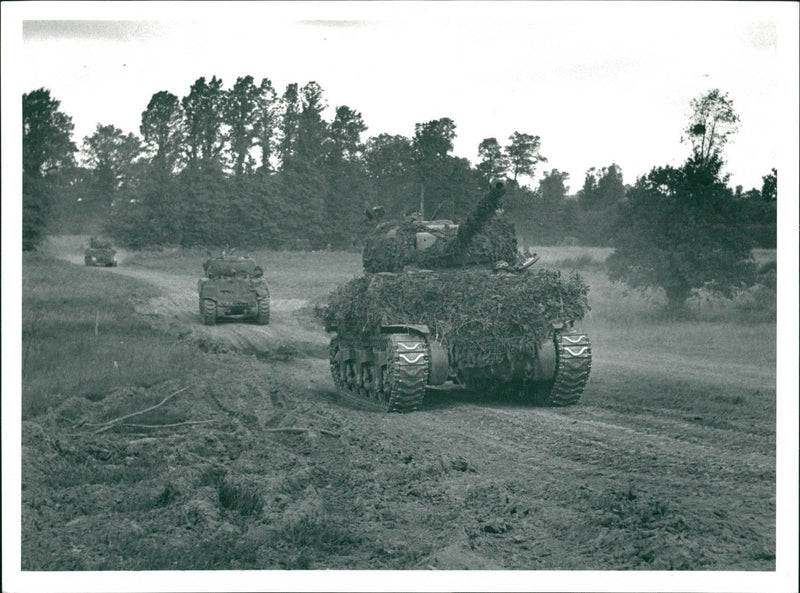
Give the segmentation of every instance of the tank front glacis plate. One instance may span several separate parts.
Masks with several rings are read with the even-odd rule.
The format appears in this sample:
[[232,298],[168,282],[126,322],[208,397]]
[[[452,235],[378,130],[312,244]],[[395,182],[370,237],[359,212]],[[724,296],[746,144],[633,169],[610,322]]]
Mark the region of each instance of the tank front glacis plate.
[[264,283],[232,279],[206,279],[199,280],[198,287],[200,298],[216,300],[218,307],[245,307],[257,310],[258,297],[268,294]]

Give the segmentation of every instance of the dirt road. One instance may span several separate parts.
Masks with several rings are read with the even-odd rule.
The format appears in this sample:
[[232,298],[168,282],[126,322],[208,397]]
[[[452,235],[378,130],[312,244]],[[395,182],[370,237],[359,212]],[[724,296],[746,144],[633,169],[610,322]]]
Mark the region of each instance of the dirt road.
[[[309,305],[304,299],[271,299],[271,322],[267,327],[247,323],[220,321],[215,327],[206,327],[199,323],[197,282],[198,276],[171,274],[124,265],[129,254],[121,249],[117,255],[120,266],[95,269],[100,273],[116,273],[154,284],[164,295],[150,301],[137,304],[137,312],[147,316],[160,328],[196,342],[204,349],[218,351],[230,351],[267,356],[276,351],[276,344],[283,345],[283,354],[302,354],[327,355],[328,339],[318,331],[310,331],[298,322],[298,316],[292,314],[298,310]],[[84,265],[83,256],[73,240],[51,242],[52,252],[65,261],[78,265]],[[52,243],[60,247],[56,251]]]
[[[598,347],[592,378],[579,405],[562,409],[538,408],[498,401],[492,394],[472,393],[452,388],[429,390],[421,410],[411,414],[383,414],[334,391],[327,365],[327,337],[302,299],[273,300],[271,323],[265,327],[236,322],[203,327],[197,311],[196,278],[126,266],[123,253],[121,265],[97,273],[124,274],[157,285],[164,295],[137,306],[137,310],[175,337],[195,342],[205,351],[243,354],[235,382],[246,382],[258,395],[225,399],[224,381],[205,390],[235,425],[235,438],[204,430],[202,438],[213,439],[220,452],[200,460],[171,455],[168,462],[184,469],[223,464],[242,501],[246,492],[258,492],[259,511],[238,522],[211,511],[203,511],[210,532],[257,543],[248,567],[273,568],[287,565],[270,556],[259,530],[276,523],[312,526],[297,549],[289,568],[610,569],[775,570],[775,473],[774,374],[758,363],[721,367],[712,360],[675,361],[651,352],[636,359],[621,350]],[[657,394],[688,387],[709,403],[697,409],[659,404]],[[720,414],[722,408],[735,410],[740,398],[762,398],[765,418]],[[64,251],[61,256],[82,265],[80,253]],[[186,505],[212,504],[197,494]],[[676,378],[673,368],[688,369]],[[294,498],[285,498],[290,483]]]

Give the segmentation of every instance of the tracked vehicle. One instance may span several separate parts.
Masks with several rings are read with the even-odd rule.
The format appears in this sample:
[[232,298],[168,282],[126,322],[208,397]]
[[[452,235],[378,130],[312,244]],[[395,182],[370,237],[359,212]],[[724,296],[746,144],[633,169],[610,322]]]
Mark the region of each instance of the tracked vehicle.
[[388,411],[406,412],[420,408],[427,387],[452,382],[480,391],[543,405],[563,406],[577,403],[588,380],[591,366],[591,346],[588,336],[574,325],[588,311],[588,287],[576,273],[564,278],[559,271],[536,267],[537,257],[519,254],[513,225],[493,219],[505,190],[499,183],[480,202],[462,225],[448,220],[412,220],[381,222],[366,241],[362,256],[365,274],[334,290],[321,312],[327,331],[335,334],[330,341],[330,370],[337,389],[371,400]]
[[86,266],[90,266],[113,267],[117,265],[116,255],[116,251],[112,246],[110,242],[104,241],[91,237],[89,246],[85,251],[84,261]]
[[263,269],[250,257],[224,253],[211,258],[204,263],[204,277],[198,281],[199,307],[201,317],[205,325],[213,325],[221,318],[254,320],[259,324],[265,325],[269,323],[270,309],[270,299],[268,286],[263,277]]

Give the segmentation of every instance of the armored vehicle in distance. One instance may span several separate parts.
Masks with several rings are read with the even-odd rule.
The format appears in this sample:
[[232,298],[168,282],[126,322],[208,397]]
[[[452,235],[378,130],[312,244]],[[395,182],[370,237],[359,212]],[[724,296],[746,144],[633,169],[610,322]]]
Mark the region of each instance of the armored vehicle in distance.
[[505,190],[499,183],[477,205],[466,221],[459,225],[447,220],[411,220],[382,222],[366,240],[362,258],[365,273],[333,291],[321,312],[327,331],[335,333],[330,342],[330,369],[337,389],[371,400],[387,411],[407,412],[420,407],[427,387],[451,381],[475,390],[544,405],[562,406],[577,403],[588,380],[591,366],[591,346],[587,335],[573,325],[588,311],[588,287],[576,273],[564,278],[559,271],[533,267],[538,257],[519,254],[513,225],[493,219]]
[[110,267],[117,266],[116,254],[116,250],[112,248],[111,243],[107,241],[103,241],[91,236],[89,246],[85,251],[84,261],[86,266],[93,266]]
[[213,325],[221,318],[255,320],[258,324],[265,325],[269,323],[270,309],[270,299],[268,287],[263,275],[263,269],[250,257],[223,253],[203,263],[204,275],[198,282],[199,305],[200,315],[205,325]]

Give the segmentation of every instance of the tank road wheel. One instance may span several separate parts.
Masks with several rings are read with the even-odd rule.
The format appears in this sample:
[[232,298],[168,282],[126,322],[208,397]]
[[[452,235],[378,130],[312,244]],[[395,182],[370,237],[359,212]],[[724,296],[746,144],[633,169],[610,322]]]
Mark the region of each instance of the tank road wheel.
[[267,296],[261,297],[258,298],[258,304],[257,323],[260,325],[266,325],[269,323],[270,311],[270,302],[268,294]]
[[337,389],[357,395],[357,380],[354,361],[349,359],[342,360],[340,352],[346,348],[343,344],[339,336],[332,338],[330,345],[330,364],[332,377]]
[[430,357],[427,342],[423,337],[404,334],[391,334],[381,336],[363,349],[368,351],[366,355],[358,349],[352,350],[346,357],[341,356],[342,350],[348,346],[343,346],[339,336],[332,338],[330,344],[330,365],[332,378],[337,389],[376,404],[386,412],[408,412],[417,409],[422,403],[428,378]]
[[340,340],[338,336],[334,336],[330,342],[329,353],[330,367],[332,378],[337,389],[338,390],[346,391],[347,389],[342,366],[339,359],[340,345]]
[[360,365],[360,369],[361,375],[358,382],[358,392],[361,397],[372,401],[376,400],[377,392],[374,385],[374,364],[371,362],[366,362]]
[[528,393],[539,403],[552,406],[565,406],[575,404],[579,399],[588,380],[591,368],[591,345],[587,335],[579,329],[566,328],[562,330],[556,330],[554,337],[555,359],[555,372],[553,380],[530,384]]
[[211,299],[203,299],[202,306],[202,317],[204,325],[213,325],[216,323],[217,313],[217,307],[215,301]]
[[424,337],[407,334],[389,334],[386,338],[386,364],[382,374],[382,385],[377,392],[379,402],[386,411],[393,412],[408,412],[418,409],[422,403],[428,378],[430,357],[427,343]]

